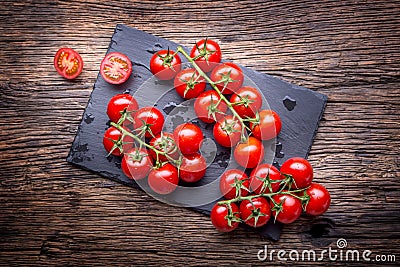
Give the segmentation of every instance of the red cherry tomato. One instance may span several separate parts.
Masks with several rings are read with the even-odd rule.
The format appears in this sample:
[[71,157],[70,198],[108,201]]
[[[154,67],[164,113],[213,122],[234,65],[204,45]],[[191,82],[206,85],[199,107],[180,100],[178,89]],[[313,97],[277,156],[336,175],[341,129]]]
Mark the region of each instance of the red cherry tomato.
[[307,187],[311,184],[313,177],[313,169],[310,163],[306,160],[302,158],[298,157],[294,157],[289,159],[283,163],[280,169],[280,172],[284,175],[289,175],[293,178],[293,182],[291,187],[297,189],[302,189]]
[[154,169],[149,173],[148,178],[148,183],[151,189],[155,192],[159,194],[163,194],[163,195],[172,193],[177,187],[179,181],[178,172],[176,168],[170,163],[167,163],[161,167],[157,169]]
[[114,96],[110,99],[110,100],[107,107],[107,114],[111,121],[117,123],[120,119],[123,113],[127,111],[129,108],[129,111],[135,111],[139,108],[137,102],[133,96],[128,94],[118,94]]
[[176,91],[182,98],[189,99],[194,98],[198,96],[205,90],[206,84],[205,80],[199,75],[195,69],[185,69],[179,72],[176,76],[174,80],[174,86]]
[[232,199],[236,197],[236,192],[237,192],[236,188],[240,188],[240,196],[244,197],[248,195],[249,191],[249,184],[250,184],[247,176],[243,171],[236,169],[231,169],[224,172],[220,179],[220,190],[226,199]]
[[203,39],[199,41],[198,41],[195,46],[191,49],[190,57],[195,58],[195,62],[204,72],[208,72],[212,70],[221,60],[222,56],[220,46],[214,41],[210,39]]
[[234,157],[237,163],[241,166],[245,168],[253,168],[257,166],[264,158],[264,148],[262,142],[257,139],[253,137],[249,137],[247,141],[244,143],[239,143],[236,147],[234,151]]
[[212,223],[217,230],[221,232],[230,232],[237,228],[239,224],[240,219],[238,206],[234,203],[230,203],[231,211],[232,212],[229,212],[229,208],[225,205],[219,205],[218,202],[212,209],[211,211],[211,215],[210,215]]
[[193,183],[198,181],[202,179],[205,175],[207,166],[206,161],[203,156],[199,153],[196,153],[191,155],[187,155],[182,158],[182,162],[179,169],[179,175],[181,180],[188,183]]
[[82,72],[83,66],[83,61],[79,53],[74,50],[70,48],[60,48],[57,52],[54,58],[54,66],[58,73],[63,77],[67,79],[73,79],[77,77]]
[[[275,167],[269,164],[262,164],[253,169],[253,170],[250,175],[250,184],[251,190],[257,194],[265,193],[269,193],[276,192],[278,191],[280,187],[280,183],[279,181],[282,181],[281,175],[278,169]],[[263,180],[267,179],[267,175],[271,181],[270,185],[271,187],[270,189],[267,183],[264,184]],[[272,189],[272,192],[269,190]],[[274,181],[278,181],[278,182],[274,182]]]
[[135,113],[134,118],[134,126],[136,130],[139,134],[145,133],[145,137],[149,138],[153,137],[157,135],[162,131],[164,123],[164,118],[163,114],[156,108],[147,106],[149,107],[145,107],[141,108]]
[[221,99],[217,92],[213,90],[209,90],[199,95],[194,104],[195,113],[199,119],[206,123],[212,123],[218,121],[224,117],[227,110],[227,105]]
[[271,211],[270,206],[267,200],[263,197],[257,197],[250,200],[246,200],[242,201],[239,208],[241,217],[244,222],[248,225],[252,227],[260,227],[266,225],[269,220],[271,216]]
[[211,80],[214,82],[224,81],[215,85],[221,90],[221,93],[226,94],[231,94],[239,90],[243,83],[244,76],[240,67],[235,64],[230,62],[226,62],[221,64],[214,68],[210,76]]
[[145,149],[133,148],[126,153],[125,153],[123,158],[121,162],[121,167],[124,174],[128,177],[135,180],[139,180],[145,178],[149,173],[153,167],[152,160],[148,153]]
[[179,125],[174,131],[174,138],[176,143],[182,154],[186,155],[190,155],[195,153],[199,151],[202,142],[204,138],[201,129],[197,126],[191,123],[186,123]]
[[329,207],[331,202],[331,198],[329,192],[323,185],[316,183],[311,183],[310,187],[306,189],[306,193],[309,197],[308,203],[306,204],[305,208],[305,212],[310,215],[316,216],[320,215],[324,213],[328,210]]
[[120,84],[125,82],[130,76],[132,72],[132,64],[128,56],[118,52],[114,52],[107,54],[101,63],[100,70],[101,75],[106,82],[113,84]]
[[250,127],[252,131],[254,137],[255,137],[261,140],[269,140],[274,138],[280,133],[282,125],[281,120],[278,114],[275,112],[271,110],[261,110],[259,113],[259,123],[250,123]]
[[174,78],[181,69],[181,60],[178,54],[171,50],[160,50],[154,54],[150,60],[150,69],[153,75],[155,75],[158,79],[163,80],[170,80]]
[[[150,144],[152,146],[158,150],[167,153],[168,156],[174,159],[178,159],[179,158],[179,154],[178,147],[176,146],[173,134],[166,132],[162,132],[151,139]],[[169,160],[167,156],[159,154],[158,159],[159,161],[164,162],[168,162]],[[157,156],[156,152],[153,151],[155,150],[149,150],[150,154],[154,160],[157,160]]]
[[225,147],[232,147],[234,146],[240,141],[241,137],[242,127],[240,123],[237,119],[232,116],[226,116],[218,121],[214,126],[213,130],[213,134],[216,142]]
[[259,111],[262,105],[262,97],[260,92],[256,88],[248,86],[244,86],[231,96],[230,101],[232,104],[235,111],[243,118],[249,117],[250,118],[254,117],[257,111]]
[[279,194],[274,196],[271,198],[275,201],[278,206],[273,206],[272,209],[272,216],[276,216],[276,220],[282,223],[287,224],[291,223],[295,221],[300,217],[302,210],[302,208],[300,200],[293,196],[286,194]]
[[122,134],[119,130],[114,127],[109,127],[104,134],[103,139],[103,143],[104,147],[108,153],[110,153],[115,156],[120,156],[126,151],[132,147],[134,141],[132,137],[127,136],[126,134],[122,140]]

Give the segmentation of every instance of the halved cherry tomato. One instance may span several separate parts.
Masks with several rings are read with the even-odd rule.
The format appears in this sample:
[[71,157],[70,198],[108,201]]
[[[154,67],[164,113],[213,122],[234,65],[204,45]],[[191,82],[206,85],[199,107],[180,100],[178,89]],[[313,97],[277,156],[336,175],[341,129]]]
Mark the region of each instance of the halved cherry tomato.
[[190,55],[190,57],[195,58],[195,62],[204,72],[208,72],[212,70],[218,63],[220,63],[222,56],[220,47],[217,42],[214,41],[210,39],[203,39],[199,41],[198,41],[192,49]]
[[267,200],[263,197],[257,197],[250,200],[246,200],[242,201],[239,208],[241,217],[244,222],[248,225],[252,227],[260,227],[266,225],[269,220],[271,216],[271,211],[270,206]]
[[133,148],[125,153],[123,158],[121,162],[121,167],[124,174],[128,177],[135,180],[139,180],[144,178],[148,175],[151,170],[153,166],[152,159],[149,155],[146,149]]
[[210,76],[211,80],[214,82],[220,82],[215,85],[221,90],[221,93],[226,94],[231,94],[239,90],[242,85],[244,80],[244,76],[240,67],[232,62],[225,62],[215,67]]
[[313,169],[310,163],[306,159],[299,157],[294,157],[285,161],[282,165],[280,171],[285,179],[285,175],[290,175],[293,179],[292,183],[291,188],[300,189],[306,188],[312,183],[313,175]]
[[262,97],[260,93],[256,88],[248,86],[244,86],[231,96],[230,101],[232,104],[235,111],[243,118],[250,117],[250,118],[254,117],[257,111],[261,108],[262,104]]
[[[269,164],[262,164],[253,169],[250,175],[250,186],[253,192],[257,194],[277,192],[280,187],[280,181],[282,181],[281,174],[277,168]],[[268,181],[267,176],[269,179]]]
[[54,58],[54,66],[58,73],[63,77],[67,79],[73,79],[77,77],[82,72],[83,66],[83,61],[79,53],[74,50],[70,48],[60,48],[57,52]]
[[202,142],[204,138],[203,133],[199,127],[191,123],[184,123],[175,128],[174,133],[174,138],[176,143],[182,154],[186,155],[190,155],[196,153],[200,148]]
[[257,166],[264,158],[264,147],[261,141],[254,137],[250,136],[247,141],[243,143],[239,143],[236,147],[234,151],[234,157],[237,163],[241,166],[245,168],[253,168]]
[[[167,155],[173,159],[178,159],[179,157],[179,151],[174,139],[173,134],[166,132],[162,132],[153,138],[152,138],[149,144],[158,150],[159,150],[168,154]],[[158,156],[158,160],[162,162],[168,162],[169,160],[167,156],[159,154]],[[154,160],[157,160],[157,153],[150,149],[149,151]]]
[[163,80],[171,80],[180,72],[181,68],[181,60],[178,54],[171,50],[160,50],[154,54],[150,60],[150,69],[153,75],[155,75],[158,79]]
[[145,133],[145,137],[149,138],[154,137],[162,131],[165,119],[162,113],[157,108],[148,106],[149,107],[144,107],[137,110],[134,116],[134,126],[136,131],[140,134]]
[[178,174],[178,170],[170,163],[166,163],[161,167],[157,169],[154,169],[149,173],[148,178],[148,183],[151,189],[155,192],[159,194],[164,194],[162,195],[168,194],[174,191],[177,187],[179,180]]
[[242,127],[240,123],[237,119],[230,115],[225,117],[221,119],[214,125],[213,132],[214,137],[216,142],[225,147],[232,147],[236,145],[240,140],[241,139]]
[[205,80],[199,75],[195,69],[189,68],[190,69],[185,69],[179,72],[176,76],[174,80],[174,86],[176,91],[182,98],[189,99],[194,98],[198,96],[205,90],[206,84]]
[[181,180],[185,182],[192,183],[196,182],[202,179],[205,175],[207,166],[206,161],[203,156],[199,153],[195,153],[193,154],[184,156],[182,159],[182,162],[179,168],[179,175]]
[[222,101],[220,96],[213,90],[208,90],[197,97],[196,102],[195,100],[194,106],[195,112],[198,118],[204,122],[208,123],[212,123],[217,121],[223,118],[227,114],[225,114],[227,110],[227,106],[224,101]]
[[258,116],[256,115],[256,119],[258,117],[259,118],[259,122],[251,123],[250,122],[250,127],[254,137],[255,137],[261,140],[269,140],[274,138],[280,133],[282,125],[281,120],[278,114],[275,112],[271,110],[261,110],[258,114]]
[[105,81],[112,84],[120,84],[126,81],[130,76],[132,72],[132,64],[128,56],[118,52],[112,52],[107,54],[103,60],[102,60],[100,68],[100,72]]
[[236,196],[237,189],[239,189],[240,195],[241,196],[243,197],[248,195],[249,191],[249,184],[250,184],[247,176],[243,171],[236,169],[229,169],[231,170],[226,170],[223,174],[220,179],[220,190],[226,199],[232,199],[238,196]]
[[104,147],[108,153],[110,153],[115,156],[120,156],[126,151],[133,146],[134,141],[132,137],[126,135],[122,140],[122,134],[119,130],[114,127],[109,127],[104,134],[103,139],[103,143]]
[[239,210],[238,206],[234,203],[230,203],[230,210],[227,205],[221,205],[217,203],[218,204],[215,204],[211,211],[210,217],[212,223],[217,230],[221,232],[230,232],[237,228],[239,224],[240,220]]
[[126,111],[132,112],[136,111],[139,107],[137,102],[133,96],[129,94],[117,94],[111,98],[107,106],[107,114],[111,121],[117,123],[120,119],[123,113],[128,112]]

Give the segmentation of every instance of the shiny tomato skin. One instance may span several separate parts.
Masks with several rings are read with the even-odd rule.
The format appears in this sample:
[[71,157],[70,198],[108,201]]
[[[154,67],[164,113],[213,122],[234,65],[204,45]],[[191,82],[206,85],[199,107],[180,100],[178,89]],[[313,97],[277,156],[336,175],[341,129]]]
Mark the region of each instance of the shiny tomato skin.
[[226,199],[232,199],[236,197],[236,190],[233,184],[235,183],[235,179],[240,182],[242,182],[242,187],[240,190],[240,196],[244,197],[248,195],[249,193],[249,184],[250,184],[247,176],[243,171],[236,169],[229,169],[231,170],[226,170],[222,175],[220,179],[220,190]]
[[[213,123],[221,119],[225,116],[228,108],[225,102],[219,100],[221,99],[217,92],[213,90],[208,90],[199,95],[195,101],[194,105],[195,113],[199,119],[206,123]],[[214,112],[216,120],[214,118],[211,113]]]
[[195,59],[195,63],[205,72],[210,72],[217,64],[221,62],[222,55],[220,47],[216,41],[209,39],[203,39],[199,41],[198,41],[195,46],[191,49],[190,57],[194,58],[199,56],[204,48],[208,51],[207,59],[203,56],[202,56],[197,59]]
[[182,181],[189,183],[193,183],[198,181],[202,179],[204,176],[206,172],[207,165],[206,161],[203,156],[199,153],[195,153],[193,154],[184,156],[182,159],[182,162],[179,168],[179,176]]
[[269,140],[274,138],[280,133],[282,126],[281,120],[279,116],[275,111],[269,110],[261,110],[259,113],[259,123],[250,123],[250,128],[252,132],[253,136],[261,140]]
[[302,189],[307,187],[312,183],[313,177],[313,169],[311,165],[306,159],[299,157],[294,157],[285,161],[282,165],[280,169],[280,172],[284,175],[291,175],[294,181],[292,185],[292,188],[297,189]]
[[119,130],[114,127],[110,126],[105,132],[103,138],[103,145],[107,152],[109,153],[112,149],[114,145],[114,142],[119,142],[122,148],[122,152],[120,148],[115,148],[112,152],[111,154],[115,156],[122,156],[123,152],[131,148],[133,144],[134,141],[132,137],[126,136],[125,136],[123,140],[121,140],[122,136],[122,134]]
[[[234,230],[239,226],[239,222],[232,222],[230,226],[226,217],[228,214],[228,207],[225,205],[221,205],[217,204],[215,204],[211,211],[211,215],[210,216],[212,223],[217,230],[221,232],[230,232]],[[231,203],[231,208],[234,218],[235,216],[237,220],[240,220],[239,212],[239,208],[238,207],[235,203]]]
[[82,71],[83,67],[83,61],[79,53],[74,50],[70,48],[63,47],[58,50],[54,58],[54,66],[57,72],[63,77],[67,79],[74,79],[79,76]]
[[121,117],[122,113],[124,110],[135,111],[139,108],[138,104],[136,100],[132,95],[128,94],[117,94],[111,98],[107,106],[107,114],[109,118],[112,122],[117,123]]
[[241,137],[242,127],[240,123],[237,119],[232,116],[226,116],[218,121],[214,126],[213,130],[213,134],[216,142],[225,147],[232,147],[234,146],[240,141]]
[[322,185],[318,183],[311,183],[310,187],[306,189],[306,193],[309,197],[309,200],[305,207],[305,212],[310,215],[317,216],[321,215],[327,211],[330,205],[331,201],[331,199],[329,191]]
[[210,77],[213,82],[217,82],[221,80],[223,77],[228,75],[229,73],[229,78],[233,80],[234,81],[228,82],[225,89],[225,83],[223,82],[217,83],[216,85],[223,94],[231,94],[239,90],[239,89],[242,85],[244,80],[244,76],[240,67],[237,65],[233,63],[229,62],[226,62],[221,64],[214,68],[210,76]]
[[[180,72],[181,68],[181,60],[178,54],[171,50],[160,50],[154,54],[150,60],[150,69],[153,75],[155,75],[158,79],[163,80],[171,80]],[[162,58],[166,58],[166,62],[164,59]]]
[[[179,151],[174,139],[173,134],[166,132],[162,132],[151,139],[149,144],[159,150],[167,153],[167,155],[173,159],[178,159],[179,157]],[[159,154],[159,161],[164,162],[168,162],[169,160],[166,155],[163,155]],[[153,159],[157,161],[157,155],[155,151],[150,149],[149,152]]]
[[[157,135],[162,131],[165,119],[164,118],[163,114],[157,108],[148,106],[147,107],[139,108],[141,109],[137,110],[134,116],[134,126],[137,132],[139,133],[141,132],[143,127],[144,127],[148,128],[145,133],[145,137],[150,138],[151,138]],[[147,125],[148,127],[145,126]]]
[[250,136],[247,141],[243,143],[239,143],[236,147],[234,151],[234,157],[237,163],[241,166],[245,168],[255,168],[264,158],[264,149],[263,145],[260,140],[251,136]]
[[[230,101],[232,103],[234,110],[238,113],[240,117],[245,118],[250,118],[254,117],[257,111],[259,111],[262,105],[262,97],[260,92],[256,88],[248,86],[242,87],[236,92],[231,96]],[[245,101],[247,102],[235,105],[235,103],[243,102],[241,101]]]
[[125,153],[123,158],[121,162],[121,168],[124,174],[129,178],[135,180],[139,180],[144,178],[148,175],[151,170],[153,166],[153,162],[147,151],[145,149],[133,148]]
[[195,153],[199,151],[201,145],[204,138],[203,133],[199,127],[191,123],[184,123],[175,128],[174,133],[173,133],[175,141],[183,155],[190,155]]
[[130,76],[132,72],[132,64],[128,56],[124,54],[117,52],[111,52],[105,56],[101,63],[100,69],[100,73],[103,78],[107,82],[111,84],[121,84],[125,82]]
[[183,98],[187,99],[191,99],[196,97],[203,93],[206,87],[206,83],[204,79],[200,76],[199,75],[195,69],[189,68],[190,69],[185,69],[180,71],[176,76],[174,80],[174,87],[177,93]]
[[[269,220],[271,216],[271,209],[269,204],[267,200],[263,197],[256,197],[251,200],[246,200],[242,201],[239,208],[241,217],[244,222],[248,225],[252,227],[260,227],[266,225]],[[254,210],[258,211],[260,216],[259,216],[257,221],[253,218],[248,218],[253,214]]]
[[269,174],[269,178],[273,181],[280,181],[282,180],[281,175],[278,169],[275,167],[269,164],[262,164],[257,166],[257,167],[253,169],[250,175],[250,187],[253,192],[257,194],[265,193],[269,193],[276,192],[278,191],[280,187],[280,183],[279,182],[275,183],[271,183],[271,186],[272,192],[270,191],[269,187],[263,188],[263,182],[258,178],[265,179]]
[[292,223],[297,220],[300,216],[302,211],[301,201],[295,197],[287,194],[279,194],[272,197],[272,199],[278,204],[282,204],[282,210],[276,215],[277,213],[278,212],[273,209],[272,210],[272,216],[276,217],[276,220],[282,223],[287,224]]
[[163,195],[172,193],[177,187],[179,182],[178,171],[171,163],[167,163],[161,167],[157,169],[154,169],[149,173],[148,178],[148,183],[151,189],[155,192]]

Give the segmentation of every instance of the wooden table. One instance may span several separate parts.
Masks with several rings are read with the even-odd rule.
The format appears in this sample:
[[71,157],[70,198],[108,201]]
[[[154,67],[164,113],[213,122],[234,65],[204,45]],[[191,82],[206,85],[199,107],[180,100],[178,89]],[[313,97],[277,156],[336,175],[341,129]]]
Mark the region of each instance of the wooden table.
[[[179,265],[269,265],[273,263],[259,261],[256,253],[266,245],[271,249],[321,250],[335,247],[339,238],[347,239],[348,249],[371,250],[373,254],[395,254],[400,262],[400,193],[399,189],[400,105],[400,3],[396,1],[304,1],[279,1],[267,3],[263,1],[227,1],[218,2],[202,1],[129,2],[125,1],[58,1],[50,3],[46,1],[2,1],[0,9],[0,105],[1,113],[0,158],[0,265],[60,265],[88,266],[96,264],[108,266]],[[162,204],[139,191],[108,180],[68,164],[65,160],[98,73],[100,62],[105,53],[116,23],[123,23],[188,46],[201,37],[208,36],[219,40],[225,58],[294,83],[328,95],[329,101],[309,158],[315,169],[316,181],[321,182],[330,190],[333,199],[330,211],[318,218],[304,217],[294,224],[285,227],[280,241],[274,243],[242,229],[230,234],[221,234],[215,231],[208,218],[195,212]],[[85,63],[84,71],[76,81],[67,81],[58,76],[53,67],[53,57],[58,47],[71,46],[81,53]],[[289,261],[278,261],[275,254],[275,265],[293,264]],[[343,263],[331,261],[330,265]]]

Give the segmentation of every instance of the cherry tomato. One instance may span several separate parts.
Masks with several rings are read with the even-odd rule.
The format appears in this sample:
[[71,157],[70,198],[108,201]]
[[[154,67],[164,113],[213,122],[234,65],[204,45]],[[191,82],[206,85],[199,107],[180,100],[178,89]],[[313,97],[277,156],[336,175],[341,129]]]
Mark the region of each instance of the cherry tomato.
[[176,76],[174,80],[174,86],[176,91],[182,98],[189,99],[194,98],[198,96],[205,90],[206,84],[205,80],[199,75],[195,69],[189,68],[191,69],[185,69],[179,72]]
[[[262,164],[253,169],[253,170],[250,175],[250,184],[251,190],[257,194],[265,193],[269,193],[276,192],[279,190],[280,186],[280,182],[273,182],[276,181],[280,181],[282,180],[281,175],[278,169],[275,167],[269,164]],[[267,179],[267,175],[271,181],[270,186],[272,187],[270,188],[269,189],[268,183],[264,183],[263,180]],[[271,191],[270,189],[272,189],[272,192]]]
[[235,64],[230,62],[226,62],[219,65],[215,67],[210,76],[211,80],[214,82],[218,82],[222,80],[224,81],[220,82],[215,85],[220,89],[222,94],[231,94],[239,90],[243,83],[244,77],[241,68]]
[[155,75],[158,79],[163,80],[172,80],[181,69],[181,60],[178,54],[171,50],[160,50],[154,54],[150,60],[150,69],[153,75]]
[[134,141],[132,137],[126,135],[122,140],[122,134],[119,130],[114,127],[109,127],[104,134],[103,139],[103,143],[104,147],[108,153],[110,153],[115,156],[121,156],[124,152],[125,151],[132,147]]
[[226,170],[223,174],[220,179],[220,190],[226,199],[232,199],[236,197],[237,188],[240,189],[240,196],[247,196],[249,192],[249,184],[250,184],[247,176],[243,171],[236,169],[229,169],[231,170]]
[[124,174],[128,177],[135,180],[139,180],[144,178],[148,175],[151,170],[153,166],[152,158],[149,155],[146,149],[133,148],[126,153],[125,153],[123,158],[121,162],[121,167]]
[[250,136],[246,142],[244,143],[239,143],[236,147],[234,151],[234,157],[237,163],[241,166],[245,168],[253,168],[255,167],[263,160],[264,156],[264,149],[263,145],[260,140]]
[[157,108],[148,106],[149,107],[145,107],[141,108],[135,113],[134,118],[134,126],[136,130],[140,134],[141,134],[145,133],[145,137],[150,138],[155,136],[161,132],[163,128],[164,122],[164,117],[163,115]]
[[243,118],[249,117],[250,118],[254,117],[257,111],[259,111],[262,105],[262,97],[260,93],[256,88],[248,86],[244,86],[231,96],[230,101],[232,104],[235,111]]
[[202,142],[204,138],[201,129],[197,126],[191,123],[184,123],[175,128],[174,133],[174,138],[176,143],[182,154],[186,155],[190,155],[196,153],[200,148]]
[[54,66],[58,73],[63,77],[67,79],[73,79],[77,77],[82,72],[83,66],[83,61],[79,53],[74,50],[70,48],[60,48],[57,52],[54,58]]
[[118,94],[114,96],[110,99],[110,100],[107,107],[107,114],[111,121],[117,123],[120,119],[123,113],[128,111],[126,110],[130,109],[129,110],[134,112],[135,111],[139,108],[137,102],[133,96],[128,94]]
[[[177,145],[176,147],[175,141],[173,137],[173,134],[167,132],[163,132],[153,137],[155,138],[152,138],[149,144],[158,150],[167,153],[168,156],[174,159],[178,159],[179,157],[179,153]],[[158,159],[159,161],[164,162],[168,162],[169,160],[166,155],[163,155],[159,154]],[[157,160],[157,154],[153,150],[149,150],[150,154],[154,160]]]
[[258,118],[259,116],[259,122],[255,123],[250,123],[250,126],[253,136],[261,140],[269,140],[274,138],[280,133],[282,125],[281,120],[278,114],[275,112],[271,110],[261,110],[259,113]]
[[242,201],[239,208],[241,217],[244,222],[248,225],[252,227],[260,227],[266,225],[269,220],[271,216],[271,211],[270,206],[267,200],[263,197],[257,197],[250,200],[246,200]]
[[226,116],[218,121],[214,126],[213,130],[213,134],[216,142],[225,147],[232,147],[236,145],[240,140],[241,139],[242,127],[240,123],[237,119],[232,116]]
[[293,182],[291,187],[297,189],[302,189],[307,187],[311,184],[313,177],[313,169],[310,163],[306,160],[302,158],[298,157],[294,157],[289,159],[283,163],[280,169],[280,172],[284,175],[289,175],[293,178]]
[[299,199],[293,196],[286,194],[279,194],[272,197],[272,198],[277,204],[277,206],[273,206],[272,209],[272,216],[276,216],[276,220],[282,223],[287,224],[291,223],[295,221],[300,217],[302,210],[302,208],[301,203]]
[[185,182],[192,183],[196,182],[202,179],[205,175],[207,166],[206,161],[203,156],[199,153],[195,153],[193,154],[184,156],[182,159],[182,162],[179,168],[179,175],[181,180]]
[[329,207],[331,202],[331,198],[329,192],[323,185],[316,183],[311,183],[310,187],[306,189],[306,193],[309,197],[309,199],[307,203],[306,202],[305,211],[306,213],[311,215],[316,216],[320,215],[326,212]]
[[212,223],[217,230],[221,232],[230,232],[237,228],[239,224],[240,219],[238,206],[234,203],[230,203],[231,211],[230,213],[227,205],[219,205],[218,203],[212,208],[211,213],[211,215],[210,215]]
[[151,189],[155,192],[159,194],[164,194],[162,195],[168,194],[174,191],[177,187],[179,180],[178,174],[178,170],[170,163],[167,163],[161,167],[157,169],[154,169],[149,173],[148,178],[148,183]]
[[190,55],[190,57],[195,58],[195,62],[204,72],[208,72],[212,70],[221,60],[222,56],[220,46],[214,41],[210,39],[203,39],[199,41],[198,41],[192,49]]
[[126,81],[130,76],[132,72],[132,64],[128,56],[118,52],[111,52],[105,56],[101,63],[100,70],[101,75],[106,82],[113,84],[120,84]]
[[224,117],[227,110],[227,106],[224,101],[222,101],[218,93],[213,90],[209,90],[199,95],[194,104],[195,113],[199,119],[206,123],[212,123],[218,121]]

